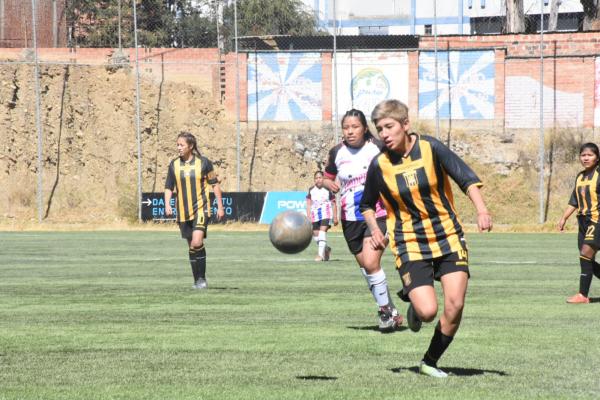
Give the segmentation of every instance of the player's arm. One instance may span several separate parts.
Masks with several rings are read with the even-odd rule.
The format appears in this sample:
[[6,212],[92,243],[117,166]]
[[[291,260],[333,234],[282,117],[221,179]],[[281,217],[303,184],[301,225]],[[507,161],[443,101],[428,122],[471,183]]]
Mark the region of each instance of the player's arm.
[[309,220],[310,221],[312,222],[311,212],[312,202],[310,195],[310,192],[309,194],[306,198],[306,213]]
[[475,207],[477,212],[477,220],[478,228],[480,232],[485,231],[489,232],[492,228],[492,217],[488,210],[486,206],[479,186],[474,184],[467,188],[467,194],[470,199]]
[[562,216],[557,225],[559,231],[563,231],[565,226],[568,219],[577,209],[578,208],[574,206],[569,204],[565,210]]
[[324,171],[323,176],[323,186],[327,189],[333,193],[337,193],[340,189],[339,185],[335,180],[338,172],[337,167],[335,163],[335,159],[337,154],[338,146],[337,146],[330,150]]
[[222,191],[220,187],[220,185],[217,181],[217,183],[212,184],[212,189],[215,196],[215,200],[217,201],[217,213],[216,215],[218,220],[221,220],[224,216],[225,214],[223,206],[222,197]]
[[164,196],[165,210],[165,215],[169,217],[173,215],[173,211],[171,205],[171,200],[173,195],[173,191],[175,184],[175,177],[173,167],[171,163],[168,170],[165,186]]
[[376,216],[376,205],[380,196],[379,188],[381,184],[379,179],[380,173],[376,157],[371,163],[368,169],[366,178],[364,191],[361,200],[359,208],[371,232],[370,242],[373,249],[384,249],[387,245],[387,241],[383,233],[378,226]]

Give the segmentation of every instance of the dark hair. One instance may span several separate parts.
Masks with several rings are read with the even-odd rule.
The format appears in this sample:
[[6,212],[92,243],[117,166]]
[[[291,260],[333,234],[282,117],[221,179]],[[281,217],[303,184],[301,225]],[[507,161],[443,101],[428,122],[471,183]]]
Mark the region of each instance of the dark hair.
[[343,127],[344,120],[348,117],[358,117],[361,123],[366,130],[365,133],[364,138],[366,142],[368,140],[374,137],[370,131],[365,114],[360,110],[356,109],[352,109],[347,111],[344,115],[341,120],[341,124]]
[[318,170],[314,173],[313,177],[316,178],[316,177],[319,173],[322,177],[324,175],[323,172],[324,171]]
[[192,133],[186,131],[182,131],[177,137],[177,139],[181,138],[185,139],[187,144],[192,148],[192,153],[195,153],[199,158],[201,155],[197,146],[197,141],[195,137]]
[[600,151],[598,147],[595,143],[589,142],[588,143],[584,143],[580,148],[579,150],[579,154],[581,154],[584,150],[588,149],[590,150],[596,155],[597,159],[597,164],[599,160],[600,162]]

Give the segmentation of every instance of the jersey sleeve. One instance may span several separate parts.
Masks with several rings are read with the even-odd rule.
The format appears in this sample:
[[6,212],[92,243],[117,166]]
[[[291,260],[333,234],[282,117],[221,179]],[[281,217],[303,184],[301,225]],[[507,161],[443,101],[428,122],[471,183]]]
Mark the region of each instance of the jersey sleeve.
[[175,178],[174,165],[172,161],[169,165],[165,184],[165,189],[167,189],[173,191],[175,187]]
[[310,187],[309,187],[306,197],[306,199],[311,199],[311,193],[313,186],[312,186]]
[[475,173],[462,159],[446,146],[438,140],[431,138],[430,141],[434,155],[448,174],[457,184],[465,194],[470,186],[475,185],[479,187],[484,185]]
[[337,167],[335,163],[335,161],[339,147],[340,146],[334,146],[329,152],[328,157],[324,171],[324,175],[326,178],[333,179],[337,176],[338,172]]
[[212,185],[218,184],[219,182],[215,171],[212,162],[206,158],[203,158],[202,161],[203,168],[203,172],[206,177],[207,182]]
[[383,186],[383,182],[381,170],[378,161],[378,157],[375,157],[371,162],[367,171],[364,189],[360,203],[359,208],[362,214],[373,212],[374,213],[376,209],[376,205],[380,197],[380,192]]

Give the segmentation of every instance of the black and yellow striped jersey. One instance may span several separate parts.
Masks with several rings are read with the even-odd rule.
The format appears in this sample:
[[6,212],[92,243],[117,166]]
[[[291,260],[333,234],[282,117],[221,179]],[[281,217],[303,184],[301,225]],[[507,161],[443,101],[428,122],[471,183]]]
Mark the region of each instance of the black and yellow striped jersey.
[[575,187],[568,204],[578,209],[577,210],[577,215],[584,216],[596,224],[599,221],[600,211],[599,197],[600,187],[599,171],[600,167],[596,167],[590,172],[582,171],[577,175]]
[[180,222],[192,220],[196,217],[199,210],[209,216],[211,212],[211,207],[209,203],[209,185],[213,185],[218,183],[217,177],[214,171],[212,163],[206,158],[202,156],[194,156],[190,161],[184,161],[179,157],[170,162],[165,185],[165,189],[177,192],[176,206],[177,212],[177,221]]
[[371,162],[368,170],[365,189],[361,203],[361,211],[365,213],[374,212],[377,199],[382,199],[387,211],[387,229],[392,250],[396,256],[396,261],[398,268],[404,262],[418,260],[426,260],[463,250],[463,230],[455,209],[449,177],[451,177],[465,193],[471,185],[482,186],[481,181],[466,163],[439,141],[431,137],[410,133],[416,136],[416,141],[410,153],[406,157],[389,150],[385,150]]

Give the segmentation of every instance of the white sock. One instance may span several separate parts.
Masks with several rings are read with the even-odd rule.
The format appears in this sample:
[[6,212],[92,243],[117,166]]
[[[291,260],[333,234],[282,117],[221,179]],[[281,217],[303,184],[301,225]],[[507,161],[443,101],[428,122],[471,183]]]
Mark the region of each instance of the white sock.
[[318,255],[322,258],[324,258],[326,246],[327,245],[326,238],[326,232],[324,231],[319,231],[318,238]]
[[371,274],[366,275],[367,280],[370,289],[375,300],[380,307],[387,306],[390,302],[389,294],[387,284],[386,275],[383,269],[380,269],[377,273]]

